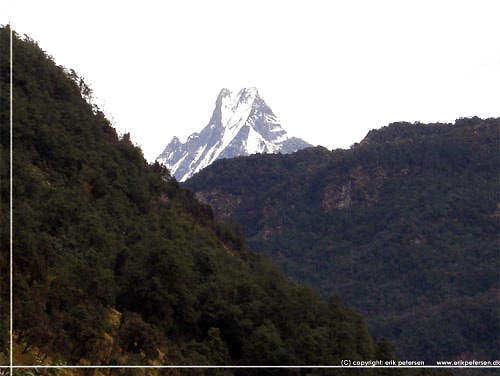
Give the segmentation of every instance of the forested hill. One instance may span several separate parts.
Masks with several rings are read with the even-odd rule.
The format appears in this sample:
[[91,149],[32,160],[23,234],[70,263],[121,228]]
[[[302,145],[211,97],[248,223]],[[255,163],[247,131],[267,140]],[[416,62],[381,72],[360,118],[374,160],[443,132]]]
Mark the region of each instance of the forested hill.
[[[58,66],[30,39],[22,39],[14,34],[13,114],[14,236],[13,240],[14,332],[14,360],[16,364],[169,365],[269,365],[340,364],[340,359],[376,359],[393,357],[386,342],[376,346],[371,341],[362,318],[333,299],[325,303],[310,289],[299,287],[280,276],[271,265],[249,252],[241,235],[232,227],[214,222],[211,208],[197,202],[191,192],[181,188],[158,164],[148,165],[127,134],[120,139],[98,108],[87,103],[91,91],[75,73]],[[2,359],[5,364],[8,358],[8,235],[8,184],[1,184],[2,337]],[[9,97],[8,92],[9,72],[8,49],[1,48],[1,81],[0,123],[1,182],[9,181]],[[9,28],[1,28],[0,43],[6,47],[9,42]],[[315,370],[281,370],[279,374],[307,374]],[[276,370],[259,370],[258,374],[276,374]],[[234,370],[226,370],[217,374],[232,374]],[[362,375],[378,373],[369,370]]]
[[446,358],[463,359],[496,359],[499,355],[499,224],[499,119],[480,119],[476,117],[459,119],[453,124],[423,124],[397,123],[369,132],[366,138],[349,150],[329,151],[321,147],[306,149],[291,155],[260,155],[219,161],[187,181],[186,185],[213,207],[217,217],[240,223],[252,249],[270,256],[290,277],[317,290],[326,300],[335,294],[364,315],[375,338],[387,337],[394,341],[401,356],[412,356],[430,361]]

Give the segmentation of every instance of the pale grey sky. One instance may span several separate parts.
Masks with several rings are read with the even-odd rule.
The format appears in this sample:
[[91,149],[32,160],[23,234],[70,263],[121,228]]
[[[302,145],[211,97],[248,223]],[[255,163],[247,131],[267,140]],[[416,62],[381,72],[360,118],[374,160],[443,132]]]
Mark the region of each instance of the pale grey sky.
[[117,130],[130,132],[134,142],[141,145],[148,160],[154,160],[175,134],[183,141],[189,134],[201,130],[209,121],[218,93],[223,86],[234,90],[255,85],[290,134],[329,148],[346,148],[362,139],[368,131],[395,121],[450,122],[456,118],[476,115],[483,117],[500,116],[500,2],[496,0],[340,1],[207,0],[114,2],[110,1],[47,1],[8,1],[1,5],[0,24],[9,23],[19,34],[28,34],[61,65],[75,69],[93,88],[99,105],[113,117]]

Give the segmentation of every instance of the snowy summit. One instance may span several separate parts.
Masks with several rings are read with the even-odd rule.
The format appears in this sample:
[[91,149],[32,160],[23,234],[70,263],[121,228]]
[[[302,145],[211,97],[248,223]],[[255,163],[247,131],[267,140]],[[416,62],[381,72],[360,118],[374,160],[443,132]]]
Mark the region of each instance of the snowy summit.
[[199,133],[191,134],[183,145],[177,137],[174,137],[157,159],[158,163],[164,164],[177,179],[182,182],[220,158],[230,158],[260,153],[291,153],[307,147],[313,146],[298,138],[289,137],[270,108],[259,95],[255,87],[241,89],[236,95],[224,87],[221,91],[216,101],[216,106],[209,124]]

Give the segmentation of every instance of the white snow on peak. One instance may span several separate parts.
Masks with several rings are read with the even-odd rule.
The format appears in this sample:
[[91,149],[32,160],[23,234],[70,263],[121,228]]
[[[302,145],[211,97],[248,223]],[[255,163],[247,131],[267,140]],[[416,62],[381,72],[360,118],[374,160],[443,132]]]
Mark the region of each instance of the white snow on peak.
[[220,107],[221,115],[221,121],[222,125],[226,124],[229,120],[233,112],[232,108],[233,108],[234,103],[235,99],[232,92],[228,91],[228,93],[221,98],[221,109]]
[[219,145],[219,143],[215,143],[217,144],[213,145],[205,155],[205,156],[200,162],[196,168],[192,173],[193,174],[198,172],[209,165],[214,161],[215,161],[215,158],[213,158],[214,153],[216,153]]
[[203,145],[197,150],[195,155],[190,165],[191,166],[199,160],[199,159],[202,155],[207,146],[206,144],[204,145]]
[[274,138],[273,143],[281,143],[289,139],[290,138],[288,134],[285,133],[279,136],[275,139]]
[[229,158],[240,155],[249,155],[257,153],[275,153],[282,150],[283,144],[289,137],[272,111],[262,99],[256,100],[259,96],[256,87],[246,87],[236,93],[226,89],[221,90],[217,102],[217,106],[210,122],[200,133],[195,133],[188,137],[185,143],[181,143],[177,138],[171,142],[171,148],[167,148],[158,158],[158,161],[166,165],[179,181],[185,181],[193,175],[211,164],[222,156]]
[[170,171],[173,176],[181,164],[188,155],[188,153],[184,153],[186,154],[181,158],[180,157],[179,161],[172,166],[170,167]]
[[273,114],[266,114],[264,115],[266,120],[267,121],[271,123],[277,124],[279,127],[279,121],[275,115]]
[[254,127],[249,127],[249,132],[248,137],[246,141],[246,151],[249,155],[253,154],[260,153],[263,151],[263,147],[265,146],[265,141],[263,137],[252,128]]
[[[270,141],[266,140],[262,135],[255,131],[253,127],[250,127],[248,137],[246,141],[246,151],[248,155],[259,153],[277,153],[281,148],[281,144],[277,143],[276,140]],[[285,135],[278,137],[282,140],[279,142],[286,140],[288,137]]]
[[221,125],[223,129],[223,134],[220,142],[217,146],[217,149],[205,166],[201,167],[203,168],[207,166],[217,159],[224,150],[231,142],[245,124],[247,121],[252,110],[254,102],[258,94],[256,87],[249,87],[240,90],[236,96],[228,90],[221,99]]
[[242,120],[246,121],[251,110],[257,94],[257,90],[254,86],[240,90],[236,95],[229,90],[225,91],[221,99],[221,125],[225,128],[231,128],[238,125]]

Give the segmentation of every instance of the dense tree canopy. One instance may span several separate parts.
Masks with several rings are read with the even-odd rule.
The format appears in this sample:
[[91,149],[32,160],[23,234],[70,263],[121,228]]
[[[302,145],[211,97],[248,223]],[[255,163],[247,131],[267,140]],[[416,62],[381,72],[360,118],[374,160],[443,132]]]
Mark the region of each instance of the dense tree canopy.
[[499,119],[480,119],[476,117],[460,119],[453,124],[396,123],[369,133],[363,141],[349,150],[329,151],[321,147],[307,149],[291,155],[259,155],[218,161],[195,176],[185,184],[213,207],[217,217],[240,223],[251,248],[272,258],[288,276],[317,290],[325,300],[338,294],[344,302],[365,315],[374,338],[387,337],[395,342],[399,355],[434,361],[444,358],[495,359],[499,357],[499,225]]
[[[237,227],[215,223],[211,208],[198,202],[190,191],[181,188],[160,165],[147,165],[140,149],[133,145],[128,135],[118,136],[100,110],[89,101],[90,89],[75,73],[58,66],[31,40],[14,34],[13,121],[14,248],[13,283],[14,360],[16,364],[106,364],[110,365],[185,364],[275,365],[338,364],[341,359],[372,359],[376,351],[361,317],[335,300],[323,302],[312,289],[301,287],[281,277],[271,264],[248,251]],[[1,90],[0,124],[1,181],[8,181],[9,116],[8,91]],[[8,302],[6,272],[9,237],[1,236],[2,307]],[[1,233],[8,233],[9,186],[1,184]],[[1,49],[1,84],[4,88],[9,82],[7,50]],[[2,325],[1,350],[7,360],[7,325]],[[0,43],[7,46],[10,30],[3,27],[0,31]],[[315,370],[281,370],[279,374],[307,374]],[[2,321],[8,322],[7,308],[2,308]],[[277,374],[272,370],[261,370],[257,373]]]

